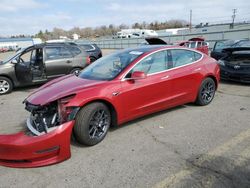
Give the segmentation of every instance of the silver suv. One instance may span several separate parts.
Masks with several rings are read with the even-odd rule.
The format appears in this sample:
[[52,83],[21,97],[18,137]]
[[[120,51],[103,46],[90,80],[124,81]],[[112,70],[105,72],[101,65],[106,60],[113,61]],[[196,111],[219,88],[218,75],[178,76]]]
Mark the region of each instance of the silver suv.
[[13,56],[7,60],[0,62],[0,94],[10,93],[14,87],[26,86],[27,85],[32,85],[46,82],[54,78],[68,74],[72,73],[77,74],[85,67],[90,63],[90,59],[84,49],[73,43],[44,43],[42,44],[34,45],[19,51]]

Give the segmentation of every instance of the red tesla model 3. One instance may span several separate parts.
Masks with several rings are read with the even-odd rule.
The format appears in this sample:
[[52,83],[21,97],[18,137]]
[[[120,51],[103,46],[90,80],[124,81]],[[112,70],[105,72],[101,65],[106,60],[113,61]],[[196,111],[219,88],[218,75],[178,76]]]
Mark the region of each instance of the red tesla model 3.
[[119,125],[130,120],[149,114],[169,108],[187,103],[194,102],[200,105],[207,105],[213,100],[219,80],[219,67],[214,59],[196,50],[175,46],[158,45],[156,46],[143,46],[132,49],[127,49],[113,53],[102,58],[85,68],[78,76],[74,75],[65,76],[52,81],[44,85],[30,95],[25,101],[25,107],[31,114],[27,121],[27,127],[31,134],[19,133],[12,135],[0,135],[0,164],[13,167],[31,167],[42,166],[60,162],[70,157],[70,137],[73,131],[75,138],[79,143],[91,146],[101,142],[107,134],[108,130],[111,125]]

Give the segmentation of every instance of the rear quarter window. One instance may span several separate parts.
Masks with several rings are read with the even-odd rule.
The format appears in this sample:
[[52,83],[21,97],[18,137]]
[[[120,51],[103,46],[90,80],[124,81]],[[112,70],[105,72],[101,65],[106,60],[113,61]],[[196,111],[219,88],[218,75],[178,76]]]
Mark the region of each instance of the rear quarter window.
[[70,47],[69,48],[70,52],[74,55],[72,56],[76,56],[80,54],[81,52],[81,51],[78,47],[74,46]]
[[181,66],[190,64],[200,59],[202,56],[201,54],[190,50],[180,49],[174,49],[172,50],[171,51],[172,59],[173,63],[173,67],[179,67]]

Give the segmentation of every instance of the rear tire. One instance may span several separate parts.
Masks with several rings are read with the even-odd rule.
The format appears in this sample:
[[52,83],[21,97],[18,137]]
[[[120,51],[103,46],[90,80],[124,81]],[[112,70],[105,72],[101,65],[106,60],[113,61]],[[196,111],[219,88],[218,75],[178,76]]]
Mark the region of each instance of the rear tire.
[[13,84],[11,80],[9,78],[0,76],[0,95],[6,94],[10,93],[13,89]]
[[198,94],[196,101],[196,105],[197,104],[202,106],[207,105],[213,100],[215,93],[216,87],[215,83],[213,79],[208,77],[209,78],[206,78],[202,81]]
[[90,61],[91,63],[97,60],[95,57],[91,56],[90,57]]
[[92,146],[96,144],[97,144],[103,140],[107,133],[111,123],[111,116],[110,112],[108,108],[105,104],[99,102],[95,102],[88,105],[82,108],[79,112],[76,117],[76,122],[74,128],[74,134],[77,141],[81,144]]
[[80,68],[73,68],[70,72],[70,74],[79,75],[81,70],[83,69]]

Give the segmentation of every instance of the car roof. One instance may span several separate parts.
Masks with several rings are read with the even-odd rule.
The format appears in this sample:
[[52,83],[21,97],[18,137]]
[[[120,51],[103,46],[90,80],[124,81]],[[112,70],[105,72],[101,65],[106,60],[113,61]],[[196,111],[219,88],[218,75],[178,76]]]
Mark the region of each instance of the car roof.
[[23,49],[23,53],[24,52],[31,49],[36,48],[42,48],[46,46],[53,46],[51,47],[56,46],[79,46],[75,43],[71,42],[60,42],[46,43],[47,42],[44,43],[36,44]]

